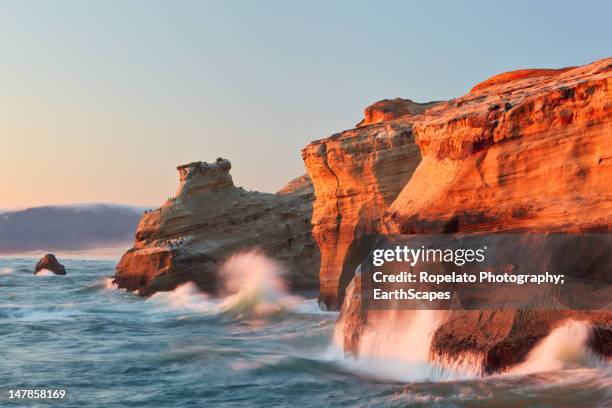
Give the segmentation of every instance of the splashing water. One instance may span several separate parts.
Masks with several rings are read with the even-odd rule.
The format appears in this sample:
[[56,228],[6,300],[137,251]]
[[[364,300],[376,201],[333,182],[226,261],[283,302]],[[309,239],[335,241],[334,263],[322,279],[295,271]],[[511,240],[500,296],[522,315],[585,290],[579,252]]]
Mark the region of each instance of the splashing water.
[[40,277],[44,277],[55,276],[57,275],[53,272],[49,270],[45,269],[42,269],[36,273],[35,276]]
[[592,330],[588,322],[569,320],[562,325],[554,330],[546,337],[538,343],[528,355],[525,362],[511,369],[509,373],[516,374],[526,374],[547,371],[580,367],[599,367],[603,362],[591,352],[588,350],[587,343]]
[[229,258],[222,267],[219,274],[223,283],[225,296],[224,300],[220,306],[222,312],[233,314],[239,317],[250,316],[263,316],[281,312],[295,305],[299,298],[289,295],[283,280],[284,271],[281,265],[258,250],[253,250],[246,252],[238,253]]
[[303,299],[288,293],[283,280],[284,271],[279,263],[268,257],[259,250],[253,250],[234,254],[224,263],[219,272],[219,276],[223,289],[221,298],[214,298],[200,291],[196,284],[189,282],[178,287],[172,291],[155,293],[150,299],[174,309],[183,308],[210,314],[227,314],[237,318],[262,317],[280,313],[284,311],[304,308]]
[[[359,371],[379,377],[403,381],[417,381],[448,380],[460,378],[473,378],[479,375],[477,367],[471,360],[460,364],[448,364],[448,362],[430,360],[430,350],[432,338],[436,330],[443,321],[445,316],[443,311],[431,310],[416,310],[414,311],[397,311],[393,314],[388,313],[384,322],[377,321],[374,327],[366,328],[361,336],[359,341],[357,357],[353,359],[347,359],[346,364]],[[337,327],[335,332],[336,354],[341,340],[342,327]]]
[[[459,358],[455,356],[452,360],[438,358],[432,360],[429,352],[433,334],[445,318],[441,311],[419,310],[410,312],[409,320],[392,317],[384,322],[375,322],[376,328],[367,328],[360,337],[357,359],[347,360],[351,368],[380,377],[405,381],[439,381],[477,378],[482,376],[482,355],[466,354]],[[559,370],[586,368],[605,368],[609,367],[604,360],[590,351],[587,345],[591,332],[591,327],[587,322],[568,320],[538,343],[528,355],[525,362],[514,367],[504,374],[528,374]],[[335,342],[340,345],[342,327],[336,327]]]
[[[534,374],[500,375],[453,381],[421,381],[429,376],[431,367],[426,366],[427,332],[435,330],[438,311],[407,312],[394,320],[370,319],[359,360],[346,360],[342,349],[335,359],[324,355],[332,337],[337,312],[319,311],[316,299],[310,298],[271,318],[237,319],[233,315],[221,313],[221,305],[229,300],[204,295],[191,283],[147,299],[122,290],[107,290],[104,279],[114,272],[115,264],[109,261],[65,260],[70,272],[69,279],[51,279],[46,283],[33,278],[31,270],[37,259],[5,260],[0,259],[0,267],[11,267],[15,272],[0,279],[0,328],[9,335],[0,336],[0,349],[5,350],[0,368],[0,383],[8,387],[43,384],[59,387],[70,385],[70,402],[74,407],[93,408],[127,403],[133,406],[191,408],[196,400],[203,406],[239,403],[244,406],[357,406],[520,407],[524,406],[597,408],[612,406],[610,367],[563,369]],[[403,340],[390,339],[392,327],[406,327]],[[249,290],[238,284],[233,292],[226,291],[228,298]],[[281,306],[290,303],[282,292],[273,297]],[[369,369],[365,360],[378,364],[376,369]],[[412,378],[418,380],[399,383],[396,378]],[[158,393],[167,388],[177,392]],[[395,371],[387,368],[385,364],[397,367]]]
[[[326,352],[323,360],[334,361],[353,372],[369,377],[418,383],[477,379],[483,377],[482,366],[483,355],[467,354],[454,358],[432,357],[430,350],[433,335],[446,318],[445,311],[429,310],[387,312],[383,321],[375,319],[361,334],[356,358],[347,358],[342,348],[344,323],[341,318],[335,327],[333,344]],[[178,287],[174,291],[157,293],[150,298],[173,308],[189,309],[208,314],[226,314],[238,319],[269,316],[287,311],[295,313],[321,314],[314,299],[309,302],[295,296],[289,295],[282,279],[284,272],[280,264],[264,255],[261,251],[255,250],[235,254],[220,268],[219,275],[223,285],[223,297],[215,298],[202,293],[192,281]],[[587,367],[606,368],[605,362],[592,354],[586,346],[591,330],[589,325],[584,322],[569,321],[560,327],[554,330],[531,351],[526,362],[501,375],[519,374]]]
[[112,289],[117,289],[118,287],[116,283],[115,284],[113,278],[105,278],[103,282],[104,282],[104,288],[109,290]]
[[150,301],[166,306],[170,309],[188,309],[206,313],[215,312],[216,308],[215,302],[207,295],[199,290],[196,284],[192,282],[187,282],[171,291],[165,292],[158,292],[151,296]]
[[[450,361],[439,359],[432,361],[430,352],[433,335],[446,318],[446,311],[421,309],[422,310],[388,310],[380,315],[373,314],[359,336],[356,357],[344,359],[344,363],[356,370],[378,377],[402,381],[434,381],[476,377],[480,375],[481,360],[475,356],[467,356],[463,359]],[[328,351],[329,357],[340,359],[344,354],[344,331],[352,332],[356,328],[344,327],[351,324],[346,314],[341,314],[334,331],[334,342]],[[347,288],[344,310],[362,306],[352,304],[356,288],[354,280]]]
[[[383,325],[379,330],[366,332],[361,339],[359,349],[359,354],[367,356],[377,356],[393,360],[402,360],[408,362],[424,362],[428,359],[431,340],[432,335],[440,323],[440,314],[438,311],[424,310],[416,310],[411,315],[406,325],[400,329],[394,325]],[[396,320],[392,318],[391,321]]]

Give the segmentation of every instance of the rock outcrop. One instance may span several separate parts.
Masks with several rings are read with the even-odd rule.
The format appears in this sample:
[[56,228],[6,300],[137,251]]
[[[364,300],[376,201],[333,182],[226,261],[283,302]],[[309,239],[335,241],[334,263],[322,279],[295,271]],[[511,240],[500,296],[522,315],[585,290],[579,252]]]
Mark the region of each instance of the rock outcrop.
[[401,117],[419,115],[439,102],[434,101],[425,103],[418,103],[408,99],[397,98],[393,99],[387,99],[379,101],[367,107],[364,111],[364,119],[355,126],[359,127],[389,121]]
[[352,278],[360,257],[360,237],[365,234],[378,232],[381,216],[407,182],[420,160],[420,154],[411,130],[411,123],[387,122],[346,131],[328,138],[311,143],[302,152],[308,173],[313,182],[316,197],[312,220],[313,228],[312,233],[321,252],[320,287],[320,303],[331,309],[337,309],[341,303],[346,285]]
[[292,289],[312,289],[318,287],[319,252],[311,236],[311,224],[312,202],[314,198],[312,186],[308,177],[302,177],[295,180],[277,194],[248,191],[234,185],[230,172],[230,161],[219,158],[215,163],[196,162],[178,167],[180,183],[175,197],[167,200],[160,208],[146,212],[139,223],[133,248],[126,252],[118,264],[114,281],[119,287],[138,291],[139,295],[147,296],[159,291],[166,291],[188,281],[193,281],[202,290],[215,293],[218,289],[217,272],[222,263],[233,253],[254,248],[258,248],[284,265],[287,271],[285,279]]
[[612,192],[609,187],[612,170],[612,104],[609,86],[612,75],[612,58],[578,68],[557,70],[543,74],[537,69],[531,77],[524,72],[515,80],[511,74],[506,74],[507,81],[485,81],[466,96],[438,105],[417,118],[413,128],[423,159],[414,175],[384,216],[385,231],[393,233],[426,233],[468,231],[568,231],[572,232],[609,231],[612,224]]
[[54,254],[47,254],[37,262],[34,273],[35,275],[42,271],[50,271],[57,275],[66,275],[67,273],[65,268],[57,259]]
[[352,278],[360,257],[362,235],[380,232],[381,216],[410,178],[420,159],[420,153],[412,132],[413,118],[440,102],[419,103],[400,98],[392,100],[382,100],[365,109],[365,118],[357,127],[311,143],[301,151],[308,173],[313,183],[316,198],[314,204],[312,221],[314,238],[321,252],[320,285],[319,304],[329,309],[338,309],[343,299],[345,288]]
[[[499,75],[476,86],[465,96],[436,105],[420,115],[401,117],[391,122],[396,126],[410,127],[423,158],[399,194],[385,210],[381,220],[363,219],[362,223],[373,225],[380,221],[380,232],[389,233],[539,232],[543,233],[566,232],[612,232],[612,192],[609,186],[612,179],[612,94],[609,89],[612,73],[612,57],[585,66],[558,70],[525,70]],[[609,340],[612,336],[612,319],[609,311],[580,312],[576,311],[453,311],[445,314],[444,321],[436,331],[431,348],[432,358],[443,361],[463,359],[470,355],[476,356],[482,372],[500,371],[521,361],[535,344],[567,318],[590,321],[593,327],[591,346],[602,354],[610,355]],[[360,332],[374,329],[382,320],[400,326],[410,319],[411,311],[368,312],[367,308],[355,307],[354,302],[361,304],[360,293],[353,290],[343,305],[344,346],[347,351],[358,352]],[[318,226],[317,210],[321,203],[315,202],[314,228],[316,241],[321,243],[322,259],[326,260],[326,240],[316,234]],[[322,268],[342,269],[345,260],[340,257],[335,265],[322,262]],[[319,181],[315,172],[308,168],[317,192]],[[351,197],[356,204],[368,198],[367,194]],[[355,158],[348,157],[343,160],[350,165]],[[334,202],[334,198],[326,198],[325,202]]]

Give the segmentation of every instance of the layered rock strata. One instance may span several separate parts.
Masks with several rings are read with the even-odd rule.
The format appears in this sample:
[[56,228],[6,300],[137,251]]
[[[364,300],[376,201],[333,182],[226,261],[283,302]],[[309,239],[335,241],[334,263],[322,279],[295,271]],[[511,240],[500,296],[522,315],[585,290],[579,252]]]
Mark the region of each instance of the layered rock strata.
[[160,208],[146,212],[139,223],[133,247],[123,255],[117,267],[114,281],[119,286],[146,296],[159,291],[166,291],[188,281],[193,281],[202,290],[214,293],[219,290],[218,270],[222,263],[233,253],[258,248],[284,265],[286,272],[285,280],[292,289],[315,289],[318,285],[319,252],[311,236],[311,219],[313,195],[312,186],[308,177],[302,177],[295,180],[277,194],[272,194],[248,191],[234,185],[230,172],[230,162],[220,158],[214,163],[196,162],[177,167],[180,183],[175,196],[167,200]]
[[[384,212],[380,222],[380,232],[414,234],[481,232],[608,233],[612,230],[612,192],[609,186],[612,179],[612,94],[610,90],[612,59],[608,58],[585,66],[558,70],[525,70],[499,75],[476,86],[465,96],[436,105],[420,115],[396,119],[396,126],[410,126],[423,158],[402,190]],[[434,334],[431,346],[431,359],[443,361],[475,358],[482,373],[502,371],[523,360],[536,343],[569,318],[588,321],[594,329],[590,344],[593,349],[607,356],[611,355],[612,321],[610,310],[584,311],[509,310],[505,311],[456,311],[444,313],[444,320]],[[363,306],[359,291],[352,291],[343,304],[342,317],[344,346],[347,351],[358,353],[360,336],[365,330],[374,330],[383,322],[400,327],[410,321],[413,311],[368,312]],[[309,169],[316,191],[318,182],[316,174]],[[322,263],[322,276],[325,268],[343,268]],[[326,242],[326,237],[315,235],[317,242]],[[321,248],[323,257],[327,249],[324,244]],[[319,203],[315,202],[315,221]]]
[[571,232],[600,231],[608,232],[612,223],[612,191],[609,187],[612,170],[612,95],[609,88],[612,72],[612,58],[577,68],[545,71],[537,70],[530,76],[524,73],[516,79],[510,74],[501,77],[508,80],[486,81],[461,98],[438,105],[416,119],[413,128],[423,159],[413,176],[384,216],[385,232],[420,233],[482,231],[567,231]]
[[360,127],[392,120],[401,117],[419,115],[439,102],[434,101],[425,103],[418,103],[408,99],[396,98],[394,99],[387,99],[379,101],[367,107],[364,111],[364,119],[357,124],[356,127]]
[[320,287],[320,303],[330,309],[337,309],[341,303],[346,285],[352,278],[361,255],[360,237],[366,234],[379,232],[381,216],[407,182],[420,160],[420,153],[414,139],[411,122],[399,122],[395,120],[349,130],[312,143],[302,150],[302,155],[309,175],[313,182],[316,198],[314,205],[312,221],[313,227],[312,234],[321,252]]

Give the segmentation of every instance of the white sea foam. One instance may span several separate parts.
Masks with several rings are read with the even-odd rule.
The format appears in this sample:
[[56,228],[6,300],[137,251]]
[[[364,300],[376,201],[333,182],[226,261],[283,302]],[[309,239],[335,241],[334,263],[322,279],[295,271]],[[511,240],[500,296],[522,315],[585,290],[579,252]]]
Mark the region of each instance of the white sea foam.
[[[345,325],[351,323],[344,320],[347,316],[341,315],[336,325],[333,343],[328,352],[328,357],[340,360],[342,364],[355,371],[380,378],[414,382],[476,377],[480,374],[473,363],[464,362],[460,364],[451,365],[444,361],[431,361],[430,349],[433,336],[435,332],[445,319],[445,311],[425,310],[389,310],[372,318],[372,324],[365,325],[360,333],[356,351],[352,356],[345,355],[344,347]],[[350,304],[356,286],[352,282],[347,289],[344,307],[348,310],[354,306]]]
[[36,273],[35,276],[40,277],[44,277],[55,276],[57,275],[53,272],[49,270],[45,269],[42,269]]
[[352,370],[380,378],[416,382],[421,381],[446,380],[477,377],[479,373],[474,364],[462,364],[451,366],[443,362],[430,362],[430,348],[433,335],[444,319],[444,312],[432,310],[416,310],[414,311],[394,311],[398,313],[404,313],[404,317],[399,325],[394,313],[388,313],[384,322],[377,321],[374,328],[366,327],[360,337],[357,353],[357,357],[346,357],[342,348],[343,336],[342,321],[336,328],[334,344],[329,351],[330,355],[338,359],[346,366]]
[[338,311],[323,310],[320,306],[317,299],[304,299],[291,307],[291,311],[298,314],[313,315],[320,315],[325,317],[332,318],[338,317],[339,313]]
[[[437,311],[420,310],[412,312],[410,320],[398,327],[396,319],[390,318],[389,324],[377,322],[374,328],[366,328],[361,335],[358,347],[357,358],[345,358],[342,348],[342,321],[336,329],[334,346],[329,350],[331,357],[341,360],[344,365],[355,371],[381,378],[405,381],[438,381],[475,378],[482,377],[482,355],[464,355],[461,359],[431,361],[429,352],[432,336],[443,319],[441,312]],[[538,343],[528,355],[525,362],[514,367],[503,375],[529,374],[538,372],[610,367],[608,363],[593,353],[587,345],[592,329],[587,322],[568,320]]]
[[220,313],[232,315],[238,318],[261,317],[286,311],[298,313],[315,313],[314,301],[306,302],[302,298],[289,294],[283,280],[284,271],[281,264],[268,257],[258,249],[234,254],[223,265],[219,271],[219,276],[222,289],[220,298],[215,298],[200,291],[195,283],[191,282],[184,284],[169,292],[159,292],[151,297],[151,301],[159,302],[172,308],[181,308],[195,310],[207,313]]
[[596,367],[602,365],[602,360],[594,355],[588,348],[587,343],[592,329],[588,322],[569,320],[562,325],[554,330],[536,345],[528,355],[525,362],[516,366],[508,372],[512,374],[527,374],[537,372],[583,367]]
[[104,288],[108,290],[115,289],[117,289],[117,287],[116,283],[114,283],[112,278],[105,278],[103,282],[104,282]]
[[2,267],[4,268],[0,268],[0,276],[3,276],[12,274],[14,271],[14,269],[10,267]]
[[20,321],[29,322],[36,322],[59,321],[72,320],[83,312],[79,310],[73,309],[71,305],[67,304],[68,305],[60,305],[56,308],[40,309],[35,309],[27,310],[26,313],[15,316],[13,318]]
[[302,299],[288,293],[283,280],[284,271],[281,264],[268,257],[258,249],[245,252],[237,253],[229,258],[222,267],[219,273],[223,286],[224,299],[220,306],[222,312],[234,314],[240,317],[251,316],[263,316],[278,313],[291,308],[298,304]]
[[216,310],[217,304],[207,295],[199,290],[196,284],[192,282],[187,282],[171,291],[165,292],[159,292],[150,297],[150,301],[166,306],[172,309],[186,309],[209,313]]

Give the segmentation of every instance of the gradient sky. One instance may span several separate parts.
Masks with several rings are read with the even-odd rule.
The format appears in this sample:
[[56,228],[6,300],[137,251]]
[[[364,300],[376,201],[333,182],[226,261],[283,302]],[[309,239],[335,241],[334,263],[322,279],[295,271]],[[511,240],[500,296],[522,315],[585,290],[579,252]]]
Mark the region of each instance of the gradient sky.
[[519,68],[580,65],[612,55],[612,2],[540,1],[423,2],[253,1],[162,1],[0,1],[0,147],[0,208],[66,203],[101,202],[156,205],[175,192],[177,183],[176,165],[223,156],[232,161],[234,181],[248,189],[274,192],[290,179],[305,172],[299,150],[309,142],[353,126],[360,119],[365,106],[383,98],[405,97],[420,101],[454,98],[491,75]]

